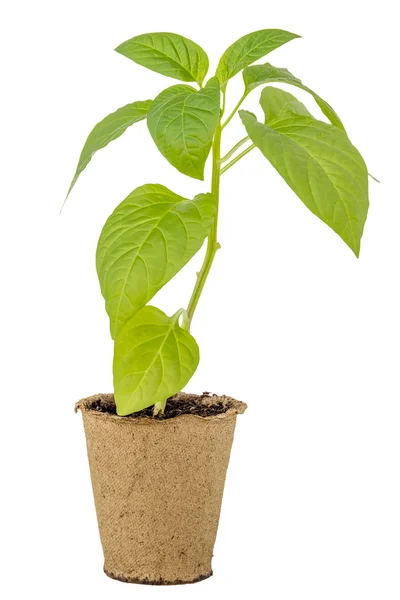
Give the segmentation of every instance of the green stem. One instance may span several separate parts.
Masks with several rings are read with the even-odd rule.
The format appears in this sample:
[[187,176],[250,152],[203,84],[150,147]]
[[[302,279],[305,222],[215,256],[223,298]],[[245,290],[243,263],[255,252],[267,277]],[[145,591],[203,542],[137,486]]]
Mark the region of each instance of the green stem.
[[222,119],[222,117],[225,111],[226,105],[226,85],[224,89],[221,89],[222,93],[222,99],[223,97],[221,111],[220,115],[220,119]]
[[247,96],[247,92],[245,89],[245,91],[240,99],[229,116],[227,118],[225,121],[221,126],[222,130],[224,129],[235,115],[240,106]]
[[256,147],[253,143],[252,145],[247,148],[238,155],[224,167],[222,168],[220,173],[221,175],[224,173],[248,153]]
[[160,414],[164,414],[167,399],[163,400],[165,401],[161,401],[154,404],[153,411],[153,415],[156,416]]
[[[197,279],[187,309],[184,313],[182,324],[182,328],[189,331],[195,310],[197,306],[214,260],[215,255],[220,246],[217,240],[218,216],[220,181],[220,176],[224,172],[255,146],[252,146],[240,154],[237,158],[233,160],[221,170],[221,139],[222,131],[234,116],[247,95],[246,90],[229,116],[223,124],[221,122],[225,109],[226,95],[226,88],[222,89],[223,98],[220,119],[216,129],[212,146],[212,175],[211,192],[215,199],[216,203],[216,214],[212,228],[208,236],[207,246],[205,258],[202,266],[197,275]],[[237,144],[223,159],[223,161],[228,160],[237,149],[249,139],[246,137]]]
[[197,280],[191,297],[189,302],[184,321],[183,327],[189,331],[192,319],[213,262],[216,253],[220,246],[217,240],[218,212],[220,179],[220,157],[221,135],[222,129],[220,121],[216,129],[212,149],[212,179],[211,192],[216,200],[217,210],[214,222],[208,238],[207,248],[204,261],[200,271],[197,275]]
[[239,141],[225,156],[221,158],[220,162],[221,164],[227,161],[240,147],[250,139],[247,135],[246,137]]

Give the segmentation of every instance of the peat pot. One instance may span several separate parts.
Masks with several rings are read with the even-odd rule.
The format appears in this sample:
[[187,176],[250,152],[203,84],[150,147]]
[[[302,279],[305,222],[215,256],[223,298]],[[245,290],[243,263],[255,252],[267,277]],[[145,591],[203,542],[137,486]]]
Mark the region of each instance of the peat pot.
[[197,396],[181,393],[168,401],[164,418],[152,418],[151,408],[129,417],[116,416],[113,394],[101,394],[79,401],[75,408],[82,411],[92,484],[101,541],[104,554],[104,571],[110,577],[126,582],[161,585],[191,583],[203,580],[213,575],[211,563],[218,524],[225,480],[234,433],[237,415],[245,411],[246,404],[225,396]]

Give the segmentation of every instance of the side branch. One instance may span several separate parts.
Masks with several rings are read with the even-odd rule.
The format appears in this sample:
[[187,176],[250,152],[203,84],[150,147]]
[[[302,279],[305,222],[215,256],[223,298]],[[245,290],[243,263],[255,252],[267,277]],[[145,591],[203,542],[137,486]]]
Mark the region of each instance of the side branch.
[[221,164],[227,161],[240,147],[250,139],[247,135],[246,137],[239,141],[225,156],[220,159],[220,162]]
[[235,158],[222,168],[220,173],[221,175],[224,173],[243,157],[256,147],[253,143],[252,145],[247,148],[238,155]]
[[240,99],[229,116],[227,118],[224,123],[222,123],[221,127],[222,131],[228,124],[235,115],[236,113],[247,96],[247,91],[245,91]]

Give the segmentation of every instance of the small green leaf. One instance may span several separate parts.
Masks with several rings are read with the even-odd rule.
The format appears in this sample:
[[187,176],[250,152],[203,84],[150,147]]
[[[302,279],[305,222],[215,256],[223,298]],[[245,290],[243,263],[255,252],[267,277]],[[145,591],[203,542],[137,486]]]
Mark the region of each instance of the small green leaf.
[[118,415],[123,416],[133,413],[165,400],[179,391],[186,385],[194,373],[199,363],[199,350],[196,342],[190,333],[180,327],[178,322],[181,311],[179,311],[171,318],[155,307],[146,306],[125,324],[115,341],[114,360],[113,365],[115,398]]
[[286,83],[297,87],[311,94],[314,98],[323,113],[329,120],[332,124],[344,130],[344,127],[339,117],[330,105],[293,75],[286,68],[278,68],[268,63],[262,65],[256,65],[248,67],[243,71],[243,77],[247,94],[257,87],[269,83]]
[[211,148],[213,136],[218,122],[220,110],[220,93],[218,80],[214,76],[203,89],[197,91],[190,86],[180,84],[168,88],[159,94],[150,107],[147,120],[149,130],[159,150],[170,163],[181,172],[196,179],[203,180],[205,163]]
[[136,189],[118,206],[106,222],[99,239],[96,258],[97,271],[110,322],[111,336],[115,338],[122,325],[145,305],[194,255],[201,247],[212,226],[216,211],[215,198],[210,194],[200,194],[190,201],[157,184],[147,184]]
[[145,119],[151,104],[151,99],[146,101],[138,101],[127,105],[110,114],[95,126],[88,137],[81,153],[77,168],[69,189],[67,195],[69,195],[79,176],[89,163],[94,154],[100,149],[108,145],[108,143],[120,137],[128,127],[137,122]]
[[303,116],[312,116],[307,109],[304,104],[299,101],[295,96],[283,90],[268,85],[261,93],[260,103],[265,114],[265,121],[267,124],[278,117],[286,114],[287,113],[292,113]]
[[220,60],[216,73],[221,85],[226,84],[227,81],[244,68],[286,43],[301,36],[285,31],[276,29],[264,29],[245,35],[235,42],[225,51]]
[[197,82],[201,87],[208,70],[209,62],[207,55],[201,47],[189,39],[174,33],[159,32],[139,35],[127,40],[116,48],[117,52],[137,63],[149,69],[175,79],[188,82]]
[[302,85],[301,80],[292,75],[287,69],[274,67],[269,62],[261,65],[254,65],[245,68],[242,73],[246,91],[248,93],[255,89],[258,86],[274,82],[289,83],[293,85]]
[[251,139],[309,209],[336,232],[354,252],[358,257],[360,248],[360,243],[368,209],[368,178],[366,166],[361,156],[342,130],[308,116],[303,116],[292,113],[281,115],[267,125],[259,122],[253,114],[240,110],[240,116]]

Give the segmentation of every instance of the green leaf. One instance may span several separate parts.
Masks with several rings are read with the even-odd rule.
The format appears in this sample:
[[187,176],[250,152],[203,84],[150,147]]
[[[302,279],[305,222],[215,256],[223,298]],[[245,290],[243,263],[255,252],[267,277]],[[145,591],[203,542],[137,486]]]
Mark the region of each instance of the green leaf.
[[240,110],[240,115],[250,138],[266,157],[308,208],[334,230],[354,252],[358,257],[360,248],[360,243],[368,209],[368,179],[366,166],[357,149],[353,146],[344,132],[336,127],[317,120],[311,117],[288,113],[281,115],[267,125],[259,122],[253,114]]
[[216,203],[212,194],[200,194],[192,200],[187,200],[159,184],[148,184],[134,190],[115,210],[106,222],[99,239],[96,258],[97,271],[110,322],[111,335],[114,339],[122,325],[145,305],[194,255],[201,247],[212,226],[216,211]]
[[262,90],[260,102],[265,114],[265,120],[267,124],[278,117],[288,113],[293,113],[302,116],[312,116],[307,109],[304,104],[299,101],[295,96],[281,89],[270,86]]
[[245,35],[235,42],[225,51],[220,60],[216,73],[221,85],[226,84],[227,81],[244,68],[286,43],[301,36],[285,31],[276,29],[264,29]]
[[205,163],[211,148],[213,136],[218,122],[220,111],[220,93],[218,80],[214,76],[203,89],[197,91],[190,86],[180,84],[167,88],[156,97],[149,110],[147,121],[149,130],[159,150],[170,163],[181,172],[196,179],[203,180]]
[[96,152],[108,145],[108,143],[120,137],[128,127],[137,122],[145,119],[152,101],[150,99],[145,101],[138,101],[127,105],[110,114],[95,126],[88,137],[81,153],[76,171],[67,194],[68,197],[79,176],[89,163]]
[[124,325],[115,342],[113,370],[115,398],[118,416],[128,415],[165,400],[179,391],[188,383],[199,363],[199,350],[196,342],[190,333],[180,327],[178,322],[182,309],[171,318],[155,307],[146,306]]
[[243,76],[246,92],[249,93],[258,86],[270,83],[283,83],[295,86],[307,92],[312,95],[323,113],[329,120],[334,125],[344,130],[344,127],[339,117],[330,105],[318,95],[305,85],[285,68],[278,68],[268,63],[262,65],[256,65],[248,67],[243,71]]
[[201,47],[189,39],[174,33],[161,32],[144,34],[131,38],[117,47],[116,51],[137,63],[149,69],[175,79],[188,82],[197,82],[201,87],[209,66],[209,61],[206,53]]

